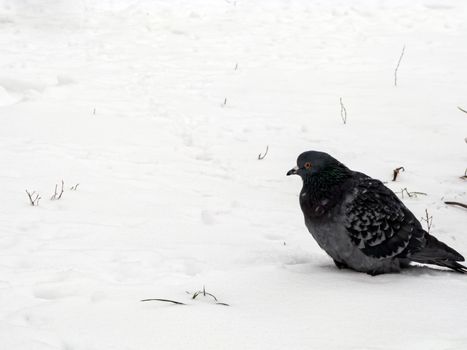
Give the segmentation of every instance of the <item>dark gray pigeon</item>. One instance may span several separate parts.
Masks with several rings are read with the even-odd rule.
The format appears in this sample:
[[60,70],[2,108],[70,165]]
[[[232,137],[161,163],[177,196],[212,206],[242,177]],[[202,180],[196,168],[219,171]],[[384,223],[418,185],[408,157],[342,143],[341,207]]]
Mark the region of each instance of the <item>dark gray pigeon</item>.
[[348,268],[373,275],[390,272],[397,272],[411,262],[437,265],[449,268],[458,272],[467,273],[467,267],[457,262],[464,261],[464,257],[426,232],[415,217],[391,190],[381,182],[362,173],[353,171],[326,153],[315,151],[301,153],[297,160],[297,166],[290,170],[286,175],[299,175],[303,181],[303,187],[300,193],[300,204],[307,228],[322,249],[331,257],[338,268]]

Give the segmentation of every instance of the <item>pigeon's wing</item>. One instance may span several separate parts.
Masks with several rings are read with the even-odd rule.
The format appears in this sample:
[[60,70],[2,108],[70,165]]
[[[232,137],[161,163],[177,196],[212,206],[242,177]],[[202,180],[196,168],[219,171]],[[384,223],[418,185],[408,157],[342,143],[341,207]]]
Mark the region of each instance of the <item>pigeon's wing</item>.
[[348,233],[353,243],[360,248],[365,255],[377,258],[405,257],[418,250],[424,245],[425,234],[419,222],[394,193],[377,180],[361,176],[354,190],[353,199],[345,206],[345,225]]

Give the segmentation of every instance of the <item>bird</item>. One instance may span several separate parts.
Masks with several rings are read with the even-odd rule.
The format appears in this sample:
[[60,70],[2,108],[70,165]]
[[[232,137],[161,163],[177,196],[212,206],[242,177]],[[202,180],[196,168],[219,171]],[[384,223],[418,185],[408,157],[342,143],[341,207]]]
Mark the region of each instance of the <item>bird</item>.
[[304,181],[299,197],[300,206],[304,216],[306,227],[321,248],[333,259],[336,266],[340,269],[346,268],[374,276],[380,274],[397,272],[416,263],[441,266],[462,273],[467,273],[467,267],[459,263],[465,260],[462,255],[424,230],[420,222],[395,194],[380,181],[357,171],[353,171],[327,153],[318,151],[306,151],[299,155],[296,166],[287,172],[286,176],[297,175]]

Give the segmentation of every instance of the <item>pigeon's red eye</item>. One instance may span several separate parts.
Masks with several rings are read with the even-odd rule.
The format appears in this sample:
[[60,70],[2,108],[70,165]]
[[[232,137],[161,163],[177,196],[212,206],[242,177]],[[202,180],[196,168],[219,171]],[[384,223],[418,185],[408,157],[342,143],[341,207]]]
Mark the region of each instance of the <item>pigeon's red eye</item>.
[[310,162],[306,162],[304,165],[304,166],[306,169],[310,169],[312,165]]

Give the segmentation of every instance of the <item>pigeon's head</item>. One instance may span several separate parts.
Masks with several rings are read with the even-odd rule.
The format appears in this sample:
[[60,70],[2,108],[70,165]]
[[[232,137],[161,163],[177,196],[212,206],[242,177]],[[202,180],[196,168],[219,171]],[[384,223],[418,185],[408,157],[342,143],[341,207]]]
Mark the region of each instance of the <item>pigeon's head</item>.
[[298,157],[296,166],[287,172],[286,176],[293,175],[299,175],[303,179],[309,178],[311,176],[322,173],[329,173],[329,171],[337,169],[345,166],[335,159],[328,154],[323,152],[315,151],[308,151],[303,153]]

